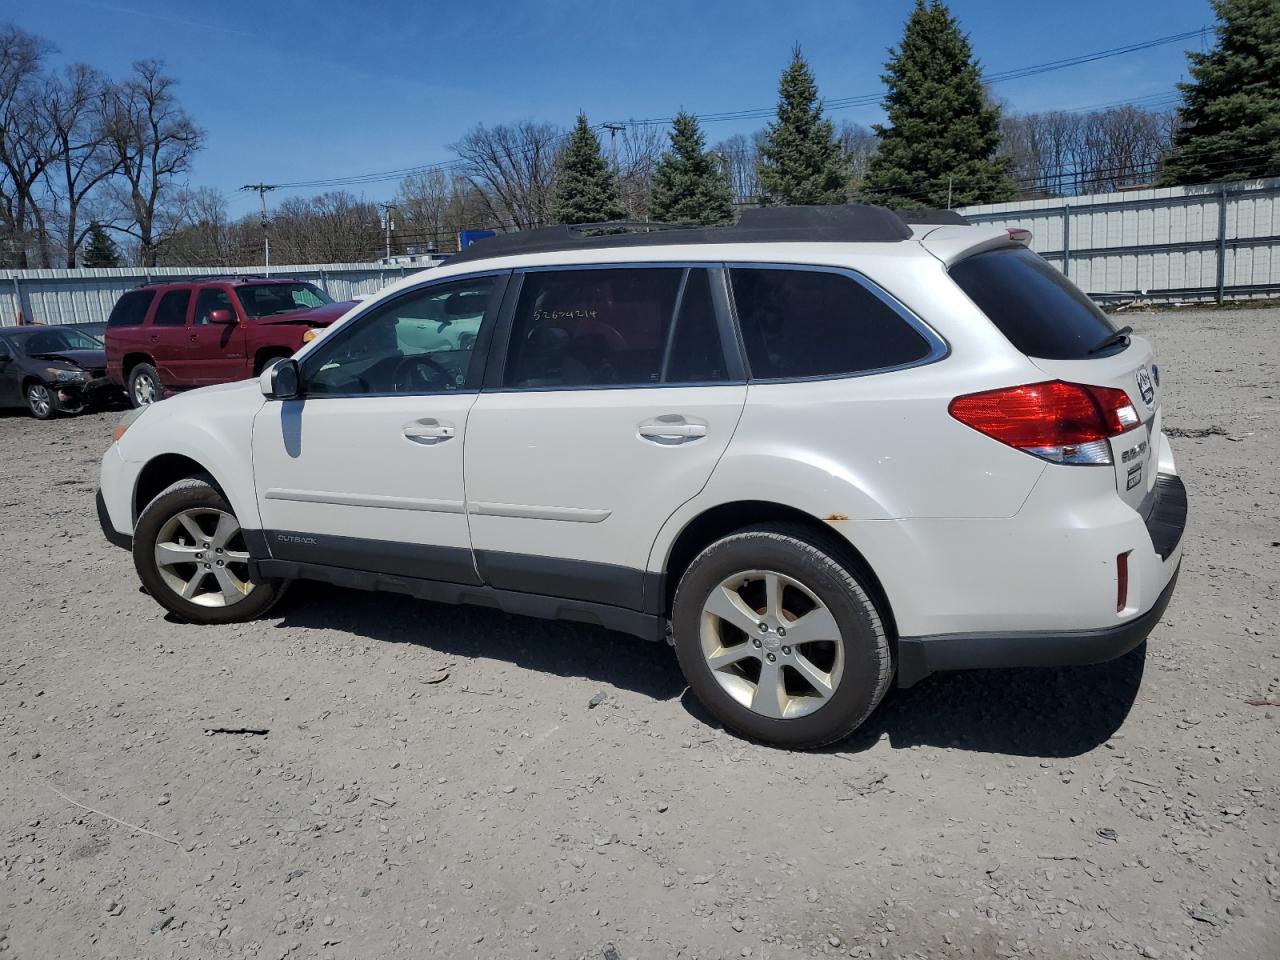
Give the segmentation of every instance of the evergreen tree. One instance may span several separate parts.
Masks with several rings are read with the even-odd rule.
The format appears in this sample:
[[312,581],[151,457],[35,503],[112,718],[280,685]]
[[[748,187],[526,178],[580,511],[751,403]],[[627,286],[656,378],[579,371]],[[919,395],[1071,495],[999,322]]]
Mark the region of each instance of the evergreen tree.
[[880,141],[860,190],[863,199],[893,207],[944,207],[1014,199],[1017,189],[1007,173],[1008,158],[994,156],[1000,143],[1000,111],[984,94],[980,69],[969,42],[946,6],[939,0],[918,0],[907,22],[900,46],[891,52],[883,79],[889,89],[883,104],[889,123],[872,125]]
[[120,267],[120,258],[118,246],[104,228],[95,220],[90,227],[86,247],[80,264],[84,267]]
[[622,219],[626,214],[621,204],[616,180],[601,152],[600,141],[588,124],[585,115],[580,113],[559,167],[553,205],[553,215],[556,221],[563,224],[594,223]]
[[1162,165],[1161,182],[1168,185],[1280,175],[1280,3],[1275,0],[1211,0],[1218,19],[1216,46],[1207,53],[1188,51],[1193,82],[1178,85],[1183,98],[1182,125],[1175,138],[1174,150]]
[[847,159],[837,139],[831,121],[824,118],[812,72],[796,46],[789,65],[782,75],[779,85],[780,96],[776,120],[768,125],[760,150],[759,181],[766,200],[778,204],[838,204],[846,202],[849,175]]
[[649,207],[651,216],[658,221],[707,225],[729,222],[733,217],[732,198],[728,178],[717,156],[705,150],[705,140],[696,117],[682,111],[676,117],[670,134],[671,150],[663,153],[655,169]]

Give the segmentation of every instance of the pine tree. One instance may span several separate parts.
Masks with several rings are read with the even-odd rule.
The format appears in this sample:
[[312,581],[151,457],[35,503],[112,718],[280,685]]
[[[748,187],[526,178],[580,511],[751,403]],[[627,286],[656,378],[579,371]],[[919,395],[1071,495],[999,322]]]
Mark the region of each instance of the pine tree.
[[655,169],[649,207],[651,216],[658,221],[707,225],[729,222],[733,215],[731,188],[727,176],[717,156],[705,150],[705,139],[695,116],[682,111],[676,117],[670,134],[671,150],[663,153]]
[[883,104],[889,123],[872,125],[880,142],[859,193],[863,199],[893,207],[943,207],[1014,199],[1017,189],[1007,173],[1008,159],[994,155],[1000,143],[1000,111],[984,94],[980,68],[973,56],[971,45],[944,3],[939,0],[918,0],[907,22],[899,48],[891,50],[883,80],[889,88]]
[[833,124],[825,119],[812,72],[796,46],[790,63],[780,79],[777,119],[768,126],[760,151],[759,181],[766,200],[778,204],[840,204],[846,201],[850,175],[846,157],[835,135]]
[[118,246],[104,228],[96,220],[90,226],[87,242],[81,263],[85,267],[117,267],[121,264]]
[[1171,185],[1280,175],[1280,4],[1275,0],[1211,0],[1218,19],[1216,46],[1207,53],[1188,51],[1193,82],[1178,84],[1182,96],[1181,127],[1176,135],[1174,149],[1162,165],[1160,182]]
[[617,181],[601,153],[600,141],[588,124],[585,115],[580,113],[559,167],[553,205],[553,215],[557,223],[565,224],[594,223],[622,219],[626,215],[620,201]]

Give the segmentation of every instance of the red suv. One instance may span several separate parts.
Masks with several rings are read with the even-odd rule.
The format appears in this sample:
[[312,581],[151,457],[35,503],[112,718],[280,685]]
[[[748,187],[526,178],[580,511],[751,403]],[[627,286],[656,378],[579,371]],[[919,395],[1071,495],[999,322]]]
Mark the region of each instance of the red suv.
[[302,346],[308,330],[329,325],[353,306],[352,302],[335,303],[319,288],[308,282],[285,278],[222,278],[148,284],[122,294],[109,316],[105,335],[108,378],[125,389],[133,406],[138,407],[162,398],[167,392],[244,379],[256,375],[273,359],[289,356]]

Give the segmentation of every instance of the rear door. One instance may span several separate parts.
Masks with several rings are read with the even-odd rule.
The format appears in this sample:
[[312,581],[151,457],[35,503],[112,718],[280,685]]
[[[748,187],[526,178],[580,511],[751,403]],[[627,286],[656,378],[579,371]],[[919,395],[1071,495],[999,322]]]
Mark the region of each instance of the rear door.
[[189,377],[190,365],[190,325],[191,287],[169,289],[162,294],[154,309],[149,330],[149,351],[155,362],[161,382],[167,386],[189,386],[194,384]]
[[1161,423],[1158,375],[1151,345],[1141,337],[1120,335],[1107,316],[1080,290],[1045,260],[1021,246],[985,251],[959,261],[950,268],[950,276],[1005,335],[1023,353],[1051,379],[1124,390],[1138,415],[1139,425],[1111,439],[1117,491],[1135,510],[1156,481]]
[[[246,354],[246,325],[228,288],[219,286],[199,288],[190,326],[187,360],[189,366],[187,374],[193,383],[202,385],[234,381],[251,376],[252,372]],[[227,323],[212,323],[211,316],[215,310],[225,311],[237,322]]]
[[493,587],[642,609],[647,555],[660,526],[676,509],[702,489],[737,426],[747,394],[739,356],[723,346],[731,342],[722,272],[717,266],[650,265],[531,270],[518,277],[503,328],[508,349],[490,362],[485,388],[470,415],[464,468],[471,536],[480,573]]

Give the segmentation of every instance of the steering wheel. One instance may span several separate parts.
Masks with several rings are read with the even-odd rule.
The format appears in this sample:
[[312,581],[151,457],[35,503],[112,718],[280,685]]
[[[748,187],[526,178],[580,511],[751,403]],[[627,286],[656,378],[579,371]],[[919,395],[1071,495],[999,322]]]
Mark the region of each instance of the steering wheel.
[[435,390],[446,389],[453,385],[453,373],[426,354],[402,357],[397,363],[392,372],[392,389],[396,391],[408,391],[416,389]]

